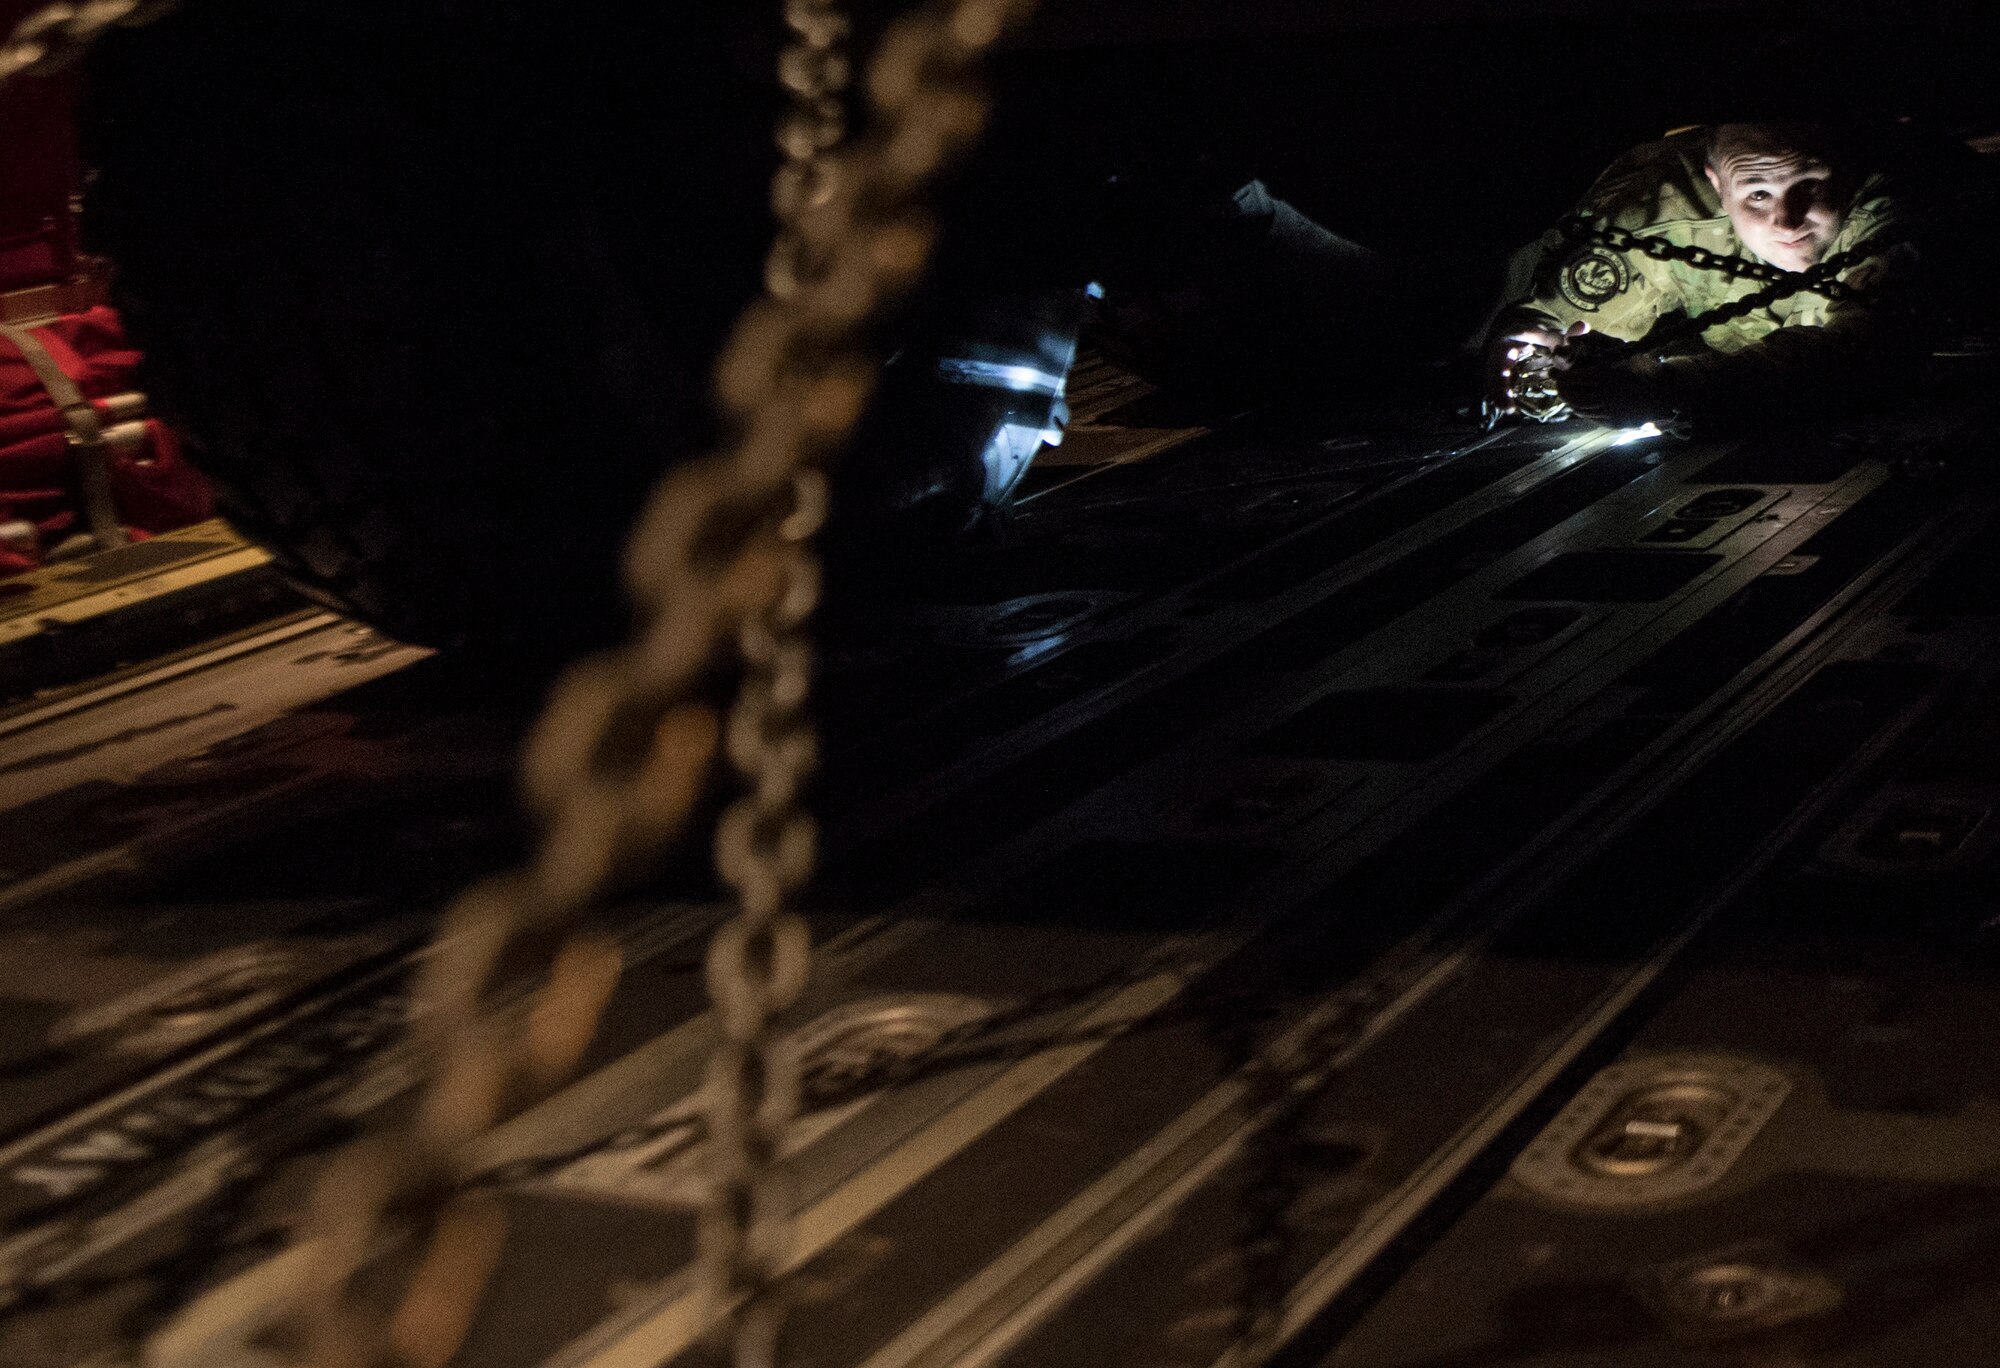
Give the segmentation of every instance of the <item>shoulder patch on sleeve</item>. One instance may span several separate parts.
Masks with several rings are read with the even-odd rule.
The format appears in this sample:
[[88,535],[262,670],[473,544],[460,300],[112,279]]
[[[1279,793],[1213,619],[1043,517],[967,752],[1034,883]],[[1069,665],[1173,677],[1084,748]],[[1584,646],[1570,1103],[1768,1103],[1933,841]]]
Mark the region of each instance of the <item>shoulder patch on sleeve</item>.
[[1558,272],[1558,286],[1563,296],[1572,306],[1587,312],[1594,312],[1627,290],[1631,283],[1629,269],[1623,258],[1597,247],[1571,258]]

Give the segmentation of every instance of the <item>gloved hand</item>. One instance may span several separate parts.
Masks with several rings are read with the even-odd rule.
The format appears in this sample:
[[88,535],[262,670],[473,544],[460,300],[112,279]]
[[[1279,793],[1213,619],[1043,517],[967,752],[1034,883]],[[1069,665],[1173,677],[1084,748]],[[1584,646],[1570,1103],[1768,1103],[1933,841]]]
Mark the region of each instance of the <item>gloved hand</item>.
[[1541,326],[1522,326],[1494,336],[1487,348],[1482,377],[1481,411],[1489,428],[1505,417],[1521,416],[1545,422],[1563,416],[1560,407],[1530,395],[1546,387],[1553,375],[1569,367],[1568,342],[1588,331],[1587,325],[1579,322],[1563,333]]

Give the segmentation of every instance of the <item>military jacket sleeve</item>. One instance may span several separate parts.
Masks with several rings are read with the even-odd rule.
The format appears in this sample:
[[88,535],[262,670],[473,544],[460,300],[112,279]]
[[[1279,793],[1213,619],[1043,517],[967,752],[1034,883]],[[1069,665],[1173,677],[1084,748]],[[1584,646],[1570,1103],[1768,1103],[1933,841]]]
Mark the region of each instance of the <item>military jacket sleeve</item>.
[[[1569,236],[1561,229],[1552,229],[1512,258],[1504,292],[1510,303],[1501,313],[1496,332],[1532,325],[1560,332],[1581,321],[1594,332],[1623,341],[1640,341],[1667,313],[1687,311],[1691,303],[1680,275],[1635,247],[1622,251]],[[1700,134],[1686,134],[1631,150],[1607,168],[1578,207],[1577,217],[1683,247],[1699,246],[1724,253],[1735,252],[1734,232],[1702,170],[1703,144]]]

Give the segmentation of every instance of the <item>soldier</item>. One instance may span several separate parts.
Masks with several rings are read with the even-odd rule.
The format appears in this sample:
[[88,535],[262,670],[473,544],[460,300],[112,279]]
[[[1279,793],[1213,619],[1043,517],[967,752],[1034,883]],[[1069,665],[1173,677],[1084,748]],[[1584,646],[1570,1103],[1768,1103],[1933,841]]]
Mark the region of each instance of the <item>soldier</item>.
[[[1680,132],[1625,154],[1598,179],[1574,220],[1516,254],[1508,271],[1503,307],[1487,334],[1483,399],[1489,420],[1514,414],[1546,420],[1576,413],[1613,423],[1742,421],[1822,414],[1906,387],[1924,355],[1929,331],[1916,289],[1917,250],[1907,239],[1910,209],[1887,177],[1821,128],[1801,125],[1730,124]],[[1672,319],[1690,320],[1775,289],[1784,297],[1716,318],[1696,331]],[[1643,348],[1594,347],[1592,335]],[[1814,277],[1824,276],[1823,288],[1797,288]]]

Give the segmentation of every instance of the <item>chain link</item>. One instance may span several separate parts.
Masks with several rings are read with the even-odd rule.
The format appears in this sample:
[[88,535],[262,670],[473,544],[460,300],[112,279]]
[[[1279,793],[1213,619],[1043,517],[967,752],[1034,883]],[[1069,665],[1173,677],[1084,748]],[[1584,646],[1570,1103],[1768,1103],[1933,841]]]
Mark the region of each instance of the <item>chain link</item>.
[[1779,272],[1779,278],[1764,289],[1668,324],[1643,342],[1650,348],[1668,345],[1722,323],[1732,321],[1801,293],[1816,292],[1836,301],[1860,298],[1865,293],[1836,279],[1841,272],[1903,244],[1909,238],[1905,232],[1887,231],[1802,272]]
[[[117,1352],[120,1361],[139,1362],[143,1337],[211,1287],[217,1268],[242,1258],[278,1252],[292,1236],[285,1221],[256,1218],[279,1166],[322,1154],[349,1139],[345,1121],[318,1121],[286,1142],[243,1158],[221,1187],[195,1210],[184,1233],[161,1255],[111,1271],[97,1269],[61,1274],[30,1272],[0,1285],[0,1328],[17,1317],[65,1307],[113,1292],[143,1289],[142,1309],[126,1321]],[[1191,1001],[1176,1009],[1091,1025],[1019,1032],[1017,1028],[1072,1009],[1162,972],[1190,977],[1192,970],[1178,953],[1146,954],[1120,970],[1083,983],[1056,988],[966,1021],[914,1055],[871,1054],[862,1066],[808,1060],[802,1094],[804,1111],[823,1112],[939,1072],[1015,1062],[1042,1051],[1115,1038],[1127,1032],[1207,1014],[1216,1004]],[[565,1148],[519,1156],[467,1173],[460,1189],[512,1190],[550,1179],[590,1159],[643,1149],[649,1168],[695,1149],[706,1134],[706,1117],[686,1106],[675,1106],[652,1117]],[[46,1245],[23,1265],[46,1265],[78,1247],[79,1236]]]
[[20,20],[0,51],[0,90],[17,77],[49,75],[67,68],[114,27],[135,27],[151,22],[178,7],[179,0],[85,0],[79,4],[51,3]]
[[1766,282],[1766,288],[1685,318],[1669,321],[1640,342],[1625,344],[1629,350],[1652,349],[1691,336],[1717,324],[1732,321],[1801,293],[1814,292],[1836,302],[1859,298],[1862,292],[1837,278],[1842,272],[1908,241],[1908,232],[1890,229],[1798,273],[1747,258],[1721,254],[1694,245],[1682,246],[1656,236],[1635,233],[1604,221],[1574,215],[1559,225],[1564,237],[1571,242],[1605,246],[1616,251],[1638,251],[1652,259],[1679,262],[1736,279],[1753,279]]
[[[951,0],[899,20],[885,36],[868,81],[879,130],[858,152],[833,155],[840,134],[846,22],[830,0],[789,0],[785,14],[795,37],[780,72],[795,104],[778,131],[786,156],[772,194],[783,227],[767,271],[767,294],[744,313],[717,366],[718,404],[738,436],[726,453],[672,471],[650,498],[627,550],[626,579],[643,623],[633,644],[575,666],[559,683],[524,752],[523,785],[543,835],[529,867],[474,887],[449,909],[420,979],[413,1025],[427,1049],[432,1074],[411,1120],[339,1154],[322,1173],[307,1214],[319,1261],[303,1292],[307,1354],[323,1368],[438,1367],[461,1345],[505,1238],[501,1205],[488,1185],[466,1182],[470,1143],[570,1077],[586,1050],[620,971],[615,944],[582,924],[594,902],[650,865],[694,810],[717,751],[725,754],[747,788],[718,824],[716,860],[741,902],[710,948],[706,972],[721,1037],[709,1077],[715,1196],[702,1222],[702,1259],[740,1366],[774,1363],[782,1310],[774,1288],[789,1242],[789,1199],[774,1165],[798,1100],[797,1067],[773,1021],[803,989],[809,963],[805,925],[785,904],[813,868],[814,828],[800,801],[815,749],[804,715],[812,659],[802,630],[819,597],[819,571],[808,544],[826,514],[827,484],[819,469],[856,424],[875,378],[864,327],[913,283],[927,256],[933,228],[918,201],[932,179],[982,127],[986,110],[971,69],[1034,0]],[[398,1305],[383,1318],[356,1291],[386,1243],[401,1250]],[[725,653],[742,666],[741,693],[724,719],[699,691]],[[547,967],[523,1011],[496,1007],[496,991],[528,966]]]
[[[1603,246],[1615,251],[1636,251],[1659,262],[1676,261],[1737,279],[1754,279],[1772,283],[1787,279],[1794,274],[1767,263],[1690,244],[1684,246],[1657,235],[1638,233],[1586,215],[1571,215],[1558,224],[1558,230],[1568,242]],[[1825,288],[1830,298],[1847,298],[1848,290],[1837,282],[1829,282]]]
[[[1863,292],[1837,278],[1842,272],[1908,241],[1908,230],[1887,230],[1802,272],[1787,271],[1769,264],[1692,245],[1679,245],[1657,236],[1633,232],[1601,219],[1572,214],[1558,226],[1567,243],[1638,252],[1654,260],[1679,262],[1703,271],[1764,282],[1766,287],[1700,312],[1664,321],[1641,339],[1625,342],[1599,338],[1595,344],[1602,359],[1612,363],[1645,352],[1657,352],[1718,325],[1736,320],[1801,293],[1814,292],[1837,302],[1860,298]],[[1554,352],[1537,346],[1523,359],[1513,391],[1517,412],[1531,421],[1545,423],[1566,420],[1573,411],[1561,395]]]
[[[806,539],[824,516],[825,488],[816,471],[801,466],[790,528],[780,527],[766,548],[777,572],[778,593],[741,624],[736,643],[746,671],[725,731],[727,757],[746,790],[719,821],[714,849],[718,871],[738,893],[737,915],[710,939],[704,971],[718,1033],[708,1066],[706,1108],[709,1197],[698,1224],[698,1247],[713,1314],[729,1327],[732,1360],[739,1364],[773,1364],[784,1311],[777,1289],[789,1248],[791,1195],[778,1164],[781,1146],[799,1110],[800,1063],[773,1022],[803,991],[809,967],[809,933],[802,918],[786,909],[787,899],[812,870],[815,827],[800,803],[800,789],[812,767],[815,740],[804,714],[812,662],[803,624],[817,602],[820,567]],[[779,125],[777,142],[785,158],[773,181],[772,205],[780,225],[764,278],[770,299],[791,307],[828,278],[830,239],[810,232],[810,216],[829,207],[841,185],[841,166],[833,153],[846,136],[845,94],[850,74],[844,50],[850,23],[831,0],[787,0],[783,14],[794,37],[778,66],[793,107]]]
[[[804,540],[824,517],[825,483],[809,465],[799,472],[791,514],[766,540],[773,590],[737,630],[745,683],[725,728],[725,751],[748,792],[721,817],[716,838],[717,869],[738,892],[738,914],[711,941],[705,972],[719,1034],[708,1072],[707,1120],[711,1195],[700,1220],[700,1257],[715,1319],[727,1328],[729,1360],[738,1368],[771,1368],[779,1359],[784,1307],[781,1280],[791,1250],[793,1197],[780,1159],[784,1139],[800,1107],[800,1059],[775,1020],[799,997],[808,975],[808,929],[785,902],[811,871],[815,829],[799,802],[815,746],[803,713],[812,664],[802,625],[819,598],[819,568]],[[766,274],[771,321],[745,320],[753,340],[724,355],[723,400],[744,410],[772,367],[787,320],[799,345],[822,356],[817,384],[847,387],[828,395],[842,431],[859,416],[862,326],[889,288],[905,286],[928,250],[932,226],[913,207],[918,190],[983,126],[987,107],[970,73],[986,49],[1031,7],[1022,0],[964,0],[920,12],[890,28],[870,72],[869,93],[882,128],[859,156],[831,156],[842,135],[847,65],[838,48],[847,24],[826,0],[790,0],[785,15],[797,39],[779,68],[794,103],[778,134],[785,161],[774,182],[774,206],[782,226]],[[816,406],[802,395],[801,417]]]

